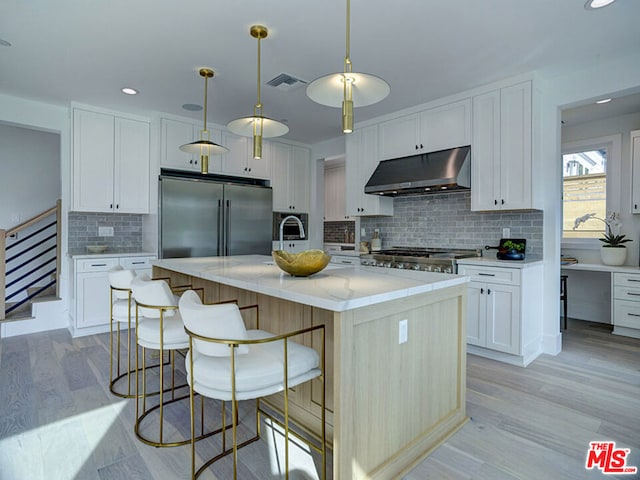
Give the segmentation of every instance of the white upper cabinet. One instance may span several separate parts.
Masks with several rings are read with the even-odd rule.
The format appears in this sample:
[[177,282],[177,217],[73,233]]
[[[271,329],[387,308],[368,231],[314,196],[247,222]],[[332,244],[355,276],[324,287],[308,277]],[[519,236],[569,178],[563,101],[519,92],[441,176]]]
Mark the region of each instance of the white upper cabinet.
[[346,212],[346,202],[345,195],[346,191],[345,176],[345,164],[326,166],[324,172],[324,202],[325,210],[324,221],[343,221],[351,219]]
[[[163,118],[161,118],[161,167],[166,168],[201,171],[200,159],[199,155],[184,152],[179,149],[180,146],[186,144],[196,141],[201,138],[202,122],[198,125],[192,122]],[[216,173],[221,171],[221,156],[209,156],[209,173]],[[221,130],[208,125],[209,140],[217,144],[221,144]]]
[[364,188],[378,164],[378,126],[374,125],[356,130],[346,137],[346,158],[345,163],[346,193],[346,214],[352,216],[385,215],[389,216],[393,215],[393,198],[376,195],[364,194]]
[[382,160],[394,158],[398,158],[414,154],[422,151],[419,139],[420,132],[419,119],[419,114],[413,114],[386,121],[379,124],[379,159]]
[[531,82],[526,82],[478,96],[473,98],[473,116],[471,209],[475,211],[528,209],[535,208],[533,199],[532,184],[533,177],[532,164],[532,93]]
[[423,147],[422,152],[432,152],[471,144],[471,99],[466,99],[461,101],[445,105],[427,110],[420,113],[420,139]]
[[161,167],[170,168],[196,170],[200,170],[199,160],[196,156],[179,150],[179,146],[192,142],[196,139],[195,126],[191,123],[162,118],[161,121]]
[[272,162],[271,183],[273,191],[273,211],[288,212],[308,213],[310,202],[310,151],[305,148],[272,141],[270,145]]
[[382,160],[407,156],[414,154],[431,152],[471,144],[471,99],[465,99],[460,101],[383,122],[379,124],[379,159]]
[[271,175],[270,154],[270,142],[263,140],[262,153],[262,158],[258,160],[253,158],[253,153],[252,138],[236,135],[230,132],[223,131],[221,137],[221,144],[230,150],[228,153],[222,156],[222,173],[238,176],[245,176],[266,179],[270,179]]
[[631,211],[635,214],[640,213],[640,130],[631,131],[631,139],[630,150],[632,166],[632,200]]
[[73,190],[72,211],[136,213],[149,213],[149,204],[150,126],[148,122],[84,109],[73,108]]

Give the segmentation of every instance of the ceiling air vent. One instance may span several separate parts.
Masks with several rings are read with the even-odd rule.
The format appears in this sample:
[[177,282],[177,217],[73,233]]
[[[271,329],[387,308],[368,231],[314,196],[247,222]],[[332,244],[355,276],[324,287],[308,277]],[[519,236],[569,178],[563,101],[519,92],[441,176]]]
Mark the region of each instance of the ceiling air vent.
[[287,92],[295,90],[307,84],[308,82],[304,80],[294,77],[286,73],[281,73],[266,83],[266,84],[279,90]]

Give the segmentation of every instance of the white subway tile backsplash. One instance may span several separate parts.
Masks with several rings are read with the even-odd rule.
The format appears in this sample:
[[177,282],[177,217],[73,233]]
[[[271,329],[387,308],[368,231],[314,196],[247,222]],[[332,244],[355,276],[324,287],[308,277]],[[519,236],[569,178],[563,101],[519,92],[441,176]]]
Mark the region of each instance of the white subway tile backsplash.
[[543,211],[479,212],[470,212],[470,192],[452,194],[440,194],[418,197],[401,197],[394,199],[394,217],[363,217],[360,225],[370,232],[379,227],[383,248],[397,246],[468,248],[481,248],[485,245],[497,245],[502,235],[502,228],[511,228],[511,238],[527,238],[527,251],[528,255],[543,256]]

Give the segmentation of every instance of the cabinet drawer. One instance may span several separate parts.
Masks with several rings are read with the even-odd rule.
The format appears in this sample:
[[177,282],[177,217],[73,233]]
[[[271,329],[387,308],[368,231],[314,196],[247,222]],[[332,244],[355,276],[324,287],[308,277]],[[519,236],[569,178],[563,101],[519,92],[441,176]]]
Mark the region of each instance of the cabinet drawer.
[[152,266],[152,261],[155,260],[155,257],[125,257],[120,259],[120,265],[125,269],[139,270],[140,269],[150,269]]
[[628,286],[614,285],[614,298],[617,299],[636,302],[640,302],[640,286],[630,287]]
[[458,265],[458,273],[461,275],[471,276],[471,281],[513,285],[520,285],[520,269],[495,267],[482,267],[463,265]]
[[632,288],[634,287],[640,289],[640,274],[615,273],[614,274],[614,286],[626,286]]
[[613,324],[617,326],[640,329],[640,303],[623,300],[615,300],[614,305],[614,313]]
[[77,273],[86,272],[105,272],[118,265],[118,258],[113,257],[109,258],[103,258],[83,259],[77,261]]

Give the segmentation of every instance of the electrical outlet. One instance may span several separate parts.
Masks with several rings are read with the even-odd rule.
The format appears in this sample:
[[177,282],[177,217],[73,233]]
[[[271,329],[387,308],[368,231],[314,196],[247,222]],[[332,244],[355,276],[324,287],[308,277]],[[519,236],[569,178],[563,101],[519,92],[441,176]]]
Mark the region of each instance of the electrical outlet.
[[407,343],[408,339],[408,319],[404,319],[399,321],[399,344]]
[[113,237],[114,235],[114,228],[110,226],[99,226],[98,229],[98,236],[103,237]]
[[511,236],[510,228],[506,227],[502,229],[502,237],[505,238],[510,238]]

